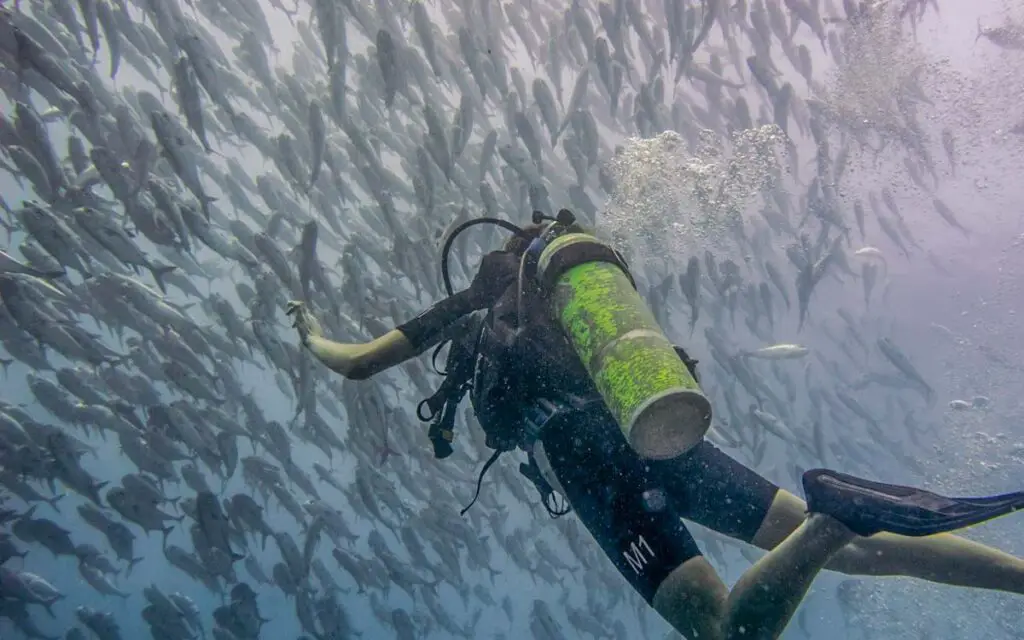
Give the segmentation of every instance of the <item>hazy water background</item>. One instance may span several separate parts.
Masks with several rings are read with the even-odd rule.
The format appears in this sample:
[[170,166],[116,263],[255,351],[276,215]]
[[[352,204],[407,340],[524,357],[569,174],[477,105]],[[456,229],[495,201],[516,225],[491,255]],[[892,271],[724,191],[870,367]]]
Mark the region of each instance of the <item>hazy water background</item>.
[[[949,272],[943,275],[919,250],[909,262],[888,248],[889,282],[885,303],[875,307],[880,323],[891,326],[890,335],[905,349],[938,392],[941,427],[931,456],[918,460],[935,479],[929,486],[952,493],[987,493],[1019,487],[1024,477],[1024,396],[1020,392],[1023,375],[993,364],[977,347],[982,344],[1024,368],[1024,346],[1019,319],[1024,310],[1024,293],[1020,280],[1024,266],[1024,137],[1004,133],[1024,112],[1024,53],[1000,50],[984,41],[974,44],[976,19],[991,21],[1005,3],[945,1],[940,18],[930,13],[917,33],[921,47],[932,56],[945,59],[964,82],[947,87],[941,121],[970,128],[972,139],[959,138],[963,166],[956,179],[947,178],[938,193],[973,232],[967,239],[941,222],[927,200],[906,189],[901,177],[892,180],[900,205],[921,245]],[[923,584],[901,579],[859,581],[855,589],[836,590],[843,576],[824,575],[805,602],[814,637],[971,638],[1016,637],[1010,629],[1024,629],[1022,599]],[[166,566],[157,535],[137,540],[136,553],[147,558],[118,586],[134,595],[124,602],[100,596],[82,582],[70,559],[53,560],[45,551],[33,550],[24,567],[48,578],[68,596],[56,609],[56,621],[39,614],[36,621],[46,633],[61,634],[73,621],[73,606],[86,605],[118,613],[123,639],[150,637],[139,613],[142,606],[141,588],[151,583],[192,596],[203,609],[205,622],[220,602],[186,576]],[[509,563],[503,563],[499,550],[494,557],[505,571],[491,591],[497,601],[507,592],[520,604],[515,635],[528,637],[528,610],[534,596],[557,602],[562,590],[546,585],[537,586]],[[295,638],[299,633],[292,603],[277,589],[259,590],[260,611],[271,621],[263,628],[263,638]],[[989,525],[969,535],[1024,556],[1024,523],[1017,517]],[[266,375],[253,369],[244,381],[260,394],[267,417],[287,422],[291,407]],[[353,592],[340,597],[364,639],[394,637],[371,615],[366,597]],[[862,308],[859,285],[828,282],[812,302],[812,311],[836,305]],[[74,529],[74,540],[104,547],[104,540],[93,530],[80,524],[72,508],[79,498],[71,494],[63,502],[61,519],[42,506],[39,513]],[[3,398],[24,404],[40,421],[49,419],[23,386],[24,371],[15,365],[3,383]],[[857,593],[857,607],[880,631],[867,635],[853,627],[844,632],[840,595]],[[87,461],[88,468],[111,480],[134,470],[108,442],[101,461]],[[975,394],[991,396],[994,407],[986,413],[942,412],[945,401]],[[507,628],[503,612],[487,611],[477,629],[481,638]],[[728,566],[718,568],[732,582],[750,563],[733,551]],[[0,180],[3,196],[13,205],[32,194],[21,192],[4,175]],[[286,20],[271,22],[287,53],[295,36]],[[514,519],[547,518],[532,506],[510,505]],[[295,532],[292,519],[270,508],[268,522]],[[878,185],[886,174],[862,168],[857,175],[868,185]],[[565,577],[565,588],[574,599],[583,587],[578,574]],[[821,341],[813,324],[792,339],[807,342]],[[447,599],[459,620],[464,620],[462,603],[450,592]],[[145,83],[123,67],[117,82]],[[255,174],[266,168],[249,157],[239,160]],[[881,468],[877,476],[897,480],[902,470]],[[189,547],[184,531],[175,531],[169,542]],[[408,597],[392,589],[391,604],[409,605]],[[295,458],[323,456],[297,444]],[[266,569],[275,553],[271,546],[260,557]],[[238,473],[227,493],[243,490]],[[366,44],[351,38],[350,46],[355,54]],[[786,638],[804,637],[793,625]],[[365,535],[366,524],[356,521],[355,531]],[[785,462],[781,451],[768,467]],[[487,581],[467,570],[467,580]],[[288,54],[281,54],[276,63],[286,66]],[[51,133],[60,141],[58,125],[51,125]],[[629,628],[638,633],[632,612]],[[352,586],[339,571],[343,586]],[[10,630],[0,625],[5,640]]]

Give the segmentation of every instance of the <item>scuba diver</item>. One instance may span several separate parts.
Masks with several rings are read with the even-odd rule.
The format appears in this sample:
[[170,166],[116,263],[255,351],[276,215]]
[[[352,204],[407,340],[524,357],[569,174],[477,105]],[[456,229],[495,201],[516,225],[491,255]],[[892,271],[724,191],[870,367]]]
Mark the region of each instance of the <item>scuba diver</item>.
[[[552,516],[573,511],[632,587],[682,635],[703,640],[778,638],[821,569],[853,575],[905,575],[940,583],[1024,594],[1024,560],[949,533],[1024,508],[1024,492],[979,498],[949,498],[915,488],[876,483],[825,469],[806,471],[802,482],[807,502],[773,484],[703,439],[712,411],[696,383],[696,361],[667,341],[639,296],[622,255],[577,224],[571,212],[563,209],[554,219],[535,211],[532,225],[522,228],[503,220],[483,218],[463,223],[450,234],[442,250],[442,274],[449,296],[412,319],[366,344],[342,344],[325,338],[312,312],[299,300],[286,306],[303,345],[326,366],[349,379],[364,380],[380,372],[451,341],[441,389],[419,406],[418,416],[431,424],[428,434],[439,459],[451,454],[456,406],[467,392],[493,453],[480,477],[502,452],[521,448],[528,458],[519,468],[536,486]],[[456,234],[480,222],[495,224],[514,233],[501,250],[486,254],[468,289],[453,294],[446,260]],[[768,551],[728,590],[680,519],[683,518]],[[570,507],[556,510],[556,491]]]

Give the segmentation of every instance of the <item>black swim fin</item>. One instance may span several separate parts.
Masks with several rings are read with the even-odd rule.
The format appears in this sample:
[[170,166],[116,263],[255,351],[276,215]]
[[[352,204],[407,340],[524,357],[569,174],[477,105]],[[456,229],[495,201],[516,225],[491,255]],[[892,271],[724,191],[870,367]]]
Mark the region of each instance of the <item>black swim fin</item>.
[[987,497],[951,498],[912,487],[883,484],[824,469],[812,469],[803,474],[803,484],[809,512],[832,516],[860,536],[869,536],[882,532],[918,537],[953,531],[979,524],[1024,508],[1024,491]]

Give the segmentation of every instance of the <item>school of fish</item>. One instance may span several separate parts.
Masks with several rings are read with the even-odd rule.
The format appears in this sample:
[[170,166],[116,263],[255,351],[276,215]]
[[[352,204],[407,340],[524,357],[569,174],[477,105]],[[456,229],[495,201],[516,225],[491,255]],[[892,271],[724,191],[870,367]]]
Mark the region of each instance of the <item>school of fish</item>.
[[[926,117],[935,106],[920,68],[893,68],[877,118],[849,118],[821,69],[850,70],[878,42],[912,42],[919,23],[941,17],[938,0],[571,0],[374,0],[15,0],[0,3],[0,163],[5,244],[0,252],[0,365],[0,633],[3,637],[179,640],[512,637],[511,627],[538,639],[662,637],[668,627],[627,586],[571,515],[550,523],[513,463],[500,464],[485,483],[479,505],[459,519],[488,450],[467,406],[460,417],[454,457],[436,462],[414,408],[438,383],[425,357],[359,383],[336,377],[301,350],[283,312],[286,300],[306,300],[334,340],[363,342],[405,321],[443,295],[438,264],[440,242],[455,225],[482,214],[522,223],[533,212],[571,208],[585,222],[620,233],[685,215],[648,201],[644,220],[606,217],[627,171],[614,163],[660,143],[698,158],[710,141],[728,154],[747,131],[768,132],[756,181],[724,159],[716,180],[688,183],[692,205],[713,218],[728,213],[727,233],[706,249],[664,256],[631,244],[638,286],[669,335],[695,355],[716,417],[708,437],[748,465],[796,487],[803,469],[822,465],[871,475],[881,459],[915,477],[933,434],[922,413],[936,406],[934,384],[894,340],[863,319],[883,306],[890,261],[926,255],[889,186],[865,192],[846,186],[855,164],[893,157],[937,218],[969,237],[971,222],[939,197],[938,184],[959,169],[958,134]],[[500,236],[472,230],[454,244],[452,274],[463,287]],[[978,39],[1012,57],[1024,48],[1024,26],[1009,22],[976,26]],[[843,307],[813,304],[823,288],[856,287]],[[705,555],[723,562],[728,550],[719,537],[700,536]],[[990,399],[949,400],[948,411],[985,411]],[[98,597],[83,600],[53,585],[78,579]],[[724,192],[746,177],[746,192],[723,208]]]

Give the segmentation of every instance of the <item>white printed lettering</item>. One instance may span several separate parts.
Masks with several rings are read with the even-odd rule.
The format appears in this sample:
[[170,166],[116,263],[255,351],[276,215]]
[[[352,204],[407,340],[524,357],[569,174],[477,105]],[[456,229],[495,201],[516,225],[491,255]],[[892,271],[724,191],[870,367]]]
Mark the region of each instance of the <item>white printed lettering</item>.
[[655,557],[653,550],[646,541],[643,536],[639,536],[638,541],[630,544],[630,549],[622,553],[627,562],[637,575],[640,575],[643,569],[651,559]]

